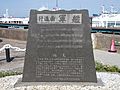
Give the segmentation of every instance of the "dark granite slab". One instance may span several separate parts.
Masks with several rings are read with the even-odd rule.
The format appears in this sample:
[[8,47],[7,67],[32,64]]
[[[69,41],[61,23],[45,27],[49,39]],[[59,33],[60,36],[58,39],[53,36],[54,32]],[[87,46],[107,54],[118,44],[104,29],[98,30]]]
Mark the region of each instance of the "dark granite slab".
[[76,10],[66,11],[62,10],[58,11],[41,11],[31,10],[30,17],[30,21],[28,35],[27,45],[27,49],[25,59],[23,77],[22,81],[25,82],[97,82],[95,67],[93,52],[92,45],[90,29],[89,18],[88,11],[86,10]]

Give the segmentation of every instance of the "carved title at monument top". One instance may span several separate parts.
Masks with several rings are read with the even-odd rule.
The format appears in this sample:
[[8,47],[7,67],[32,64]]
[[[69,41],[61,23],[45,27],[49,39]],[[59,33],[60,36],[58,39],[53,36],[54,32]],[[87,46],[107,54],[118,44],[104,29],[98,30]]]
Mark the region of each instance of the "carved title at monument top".
[[81,24],[82,22],[82,14],[37,14],[37,23],[40,24]]

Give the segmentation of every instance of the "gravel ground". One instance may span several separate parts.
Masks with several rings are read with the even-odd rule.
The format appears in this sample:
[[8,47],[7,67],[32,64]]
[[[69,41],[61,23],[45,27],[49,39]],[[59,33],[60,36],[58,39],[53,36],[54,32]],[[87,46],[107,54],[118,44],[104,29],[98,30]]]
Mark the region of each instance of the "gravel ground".
[[48,85],[50,84],[45,84],[30,86],[24,86],[18,87],[14,87],[14,85],[17,81],[18,79],[22,78],[22,75],[13,76],[3,77],[5,78],[0,78],[0,90],[120,90],[120,76],[119,74],[107,73],[103,72],[99,72],[99,74],[97,71],[97,78],[100,78],[102,81],[104,85],[98,86],[90,85],[74,84],[74,81],[72,85],[57,85],[53,84],[55,85],[52,84]]

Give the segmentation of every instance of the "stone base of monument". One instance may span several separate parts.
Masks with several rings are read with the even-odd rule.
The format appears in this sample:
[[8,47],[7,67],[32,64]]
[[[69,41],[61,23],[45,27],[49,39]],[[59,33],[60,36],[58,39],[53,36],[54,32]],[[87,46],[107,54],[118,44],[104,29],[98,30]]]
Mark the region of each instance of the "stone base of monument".
[[34,86],[38,86],[42,88],[42,87],[45,88],[45,87],[48,88],[46,87],[52,88],[52,89],[57,87],[58,88],[62,87],[61,86],[75,88],[75,87],[84,86],[104,86],[104,84],[100,78],[97,79],[97,83],[85,82],[22,82],[22,81],[21,77],[16,83],[14,86],[15,87],[21,87]]

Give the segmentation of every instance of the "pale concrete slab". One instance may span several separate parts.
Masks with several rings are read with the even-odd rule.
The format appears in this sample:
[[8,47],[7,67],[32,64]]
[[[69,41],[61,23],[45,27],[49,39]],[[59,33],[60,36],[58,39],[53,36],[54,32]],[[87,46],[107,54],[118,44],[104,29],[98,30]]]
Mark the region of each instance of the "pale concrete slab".
[[94,49],[94,57],[96,61],[101,62],[104,64],[115,65],[119,67],[120,69],[120,54],[116,53],[112,53],[105,51]]

